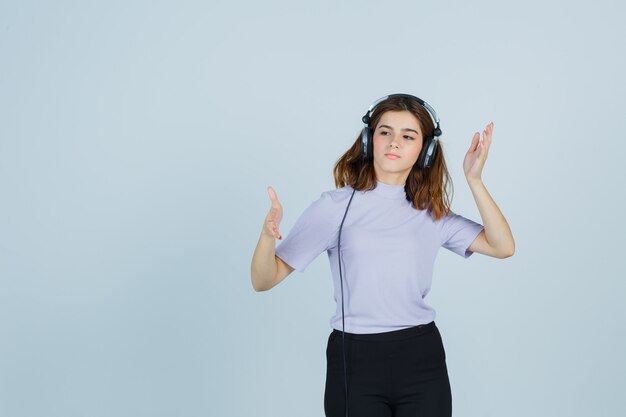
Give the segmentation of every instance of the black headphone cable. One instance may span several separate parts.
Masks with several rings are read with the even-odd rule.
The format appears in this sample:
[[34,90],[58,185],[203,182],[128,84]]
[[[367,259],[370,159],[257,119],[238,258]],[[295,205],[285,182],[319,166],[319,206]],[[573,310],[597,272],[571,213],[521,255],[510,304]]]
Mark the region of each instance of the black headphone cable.
[[[356,189],[354,188],[345,212],[339,229],[338,244],[338,251],[339,269],[341,286],[342,306],[342,345],[344,368],[344,375],[345,397],[346,413],[346,417],[349,417],[348,410],[348,395],[347,376],[346,363],[345,340],[345,325],[344,304],[343,287],[343,283],[341,269],[340,248],[341,232],[343,224]],[[360,169],[357,173],[357,177],[355,181],[355,187],[357,186],[360,173]]]

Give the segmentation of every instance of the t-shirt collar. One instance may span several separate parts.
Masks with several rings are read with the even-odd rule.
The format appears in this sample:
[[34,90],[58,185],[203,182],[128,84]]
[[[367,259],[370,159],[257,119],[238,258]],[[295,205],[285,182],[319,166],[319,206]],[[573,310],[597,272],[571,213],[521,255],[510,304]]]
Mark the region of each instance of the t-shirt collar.
[[373,195],[377,195],[386,198],[395,199],[406,198],[405,184],[397,185],[393,185],[387,184],[377,181],[376,188],[370,191]]

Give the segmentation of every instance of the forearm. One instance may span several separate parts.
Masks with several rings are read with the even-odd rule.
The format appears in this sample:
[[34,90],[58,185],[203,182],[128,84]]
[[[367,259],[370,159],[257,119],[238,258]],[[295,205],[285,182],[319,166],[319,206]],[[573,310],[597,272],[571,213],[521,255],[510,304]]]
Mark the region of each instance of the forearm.
[[262,232],[254,252],[251,264],[251,276],[253,288],[257,291],[265,291],[272,288],[276,279],[277,273],[277,266],[275,258],[275,238]]
[[467,180],[478,208],[485,230],[485,236],[489,245],[501,253],[511,255],[514,253],[515,245],[511,231],[507,221],[502,213],[488,192],[482,180]]

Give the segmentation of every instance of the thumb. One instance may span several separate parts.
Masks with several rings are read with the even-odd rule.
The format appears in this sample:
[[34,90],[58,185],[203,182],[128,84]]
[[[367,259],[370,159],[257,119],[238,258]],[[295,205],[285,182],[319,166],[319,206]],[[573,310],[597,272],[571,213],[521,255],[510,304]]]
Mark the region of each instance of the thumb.
[[479,142],[480,136],[479,132],[476,132],[473,137],[469,149],[470,152],[473,152],[477,147]]

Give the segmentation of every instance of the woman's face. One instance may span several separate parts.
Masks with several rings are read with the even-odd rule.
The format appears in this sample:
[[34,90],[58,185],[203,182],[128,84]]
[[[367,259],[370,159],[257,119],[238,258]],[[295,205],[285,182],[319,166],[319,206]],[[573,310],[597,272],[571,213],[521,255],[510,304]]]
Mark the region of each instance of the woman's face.
[[[411,113],[407,111],[388,111],[382,115],[374,131],[373,142],[374,167],[377,180],[386,184],[395,185],[404,184],[413,166],[417,160],[423,145],[423,134],[418,119]],[[396,154],[397,158],[391,155]]]

